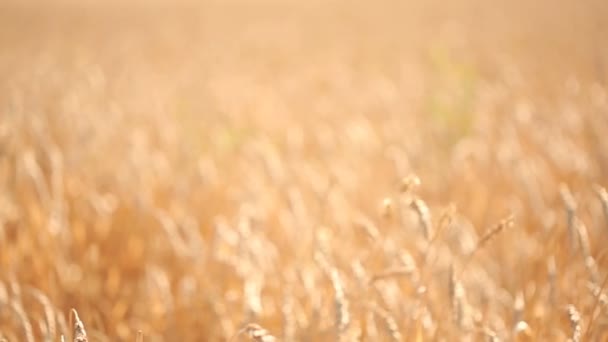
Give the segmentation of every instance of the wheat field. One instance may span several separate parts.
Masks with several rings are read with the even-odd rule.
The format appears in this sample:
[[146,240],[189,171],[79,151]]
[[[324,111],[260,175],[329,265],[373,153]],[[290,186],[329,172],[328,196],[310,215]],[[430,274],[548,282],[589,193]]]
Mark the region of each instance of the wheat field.
[[608,133],[608,3],[601,0],[480,1],[280,1],[276,0],[180,1],[67,1],[46,2],[6,0],[0,4],[0,341],[608,341]]

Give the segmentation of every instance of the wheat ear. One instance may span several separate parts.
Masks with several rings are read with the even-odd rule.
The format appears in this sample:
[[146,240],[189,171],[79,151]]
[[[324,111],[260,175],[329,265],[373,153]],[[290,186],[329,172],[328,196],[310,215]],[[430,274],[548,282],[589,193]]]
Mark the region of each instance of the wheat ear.
[[73,328],[73,341],[76,342],[88,342],[87,334],[82,321],[81,321],[77,312],[75,309],[71,309],[70,314],[70,324]]

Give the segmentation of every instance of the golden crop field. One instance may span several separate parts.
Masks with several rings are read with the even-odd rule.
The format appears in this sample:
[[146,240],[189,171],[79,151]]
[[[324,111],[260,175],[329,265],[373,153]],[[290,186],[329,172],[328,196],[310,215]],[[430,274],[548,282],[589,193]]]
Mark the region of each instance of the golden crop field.
[[275,0],[179,1],[3,1],[0,5],[0,341],[608,341],[608,2],[601,0],[484,1],[480,0],[284,1]]

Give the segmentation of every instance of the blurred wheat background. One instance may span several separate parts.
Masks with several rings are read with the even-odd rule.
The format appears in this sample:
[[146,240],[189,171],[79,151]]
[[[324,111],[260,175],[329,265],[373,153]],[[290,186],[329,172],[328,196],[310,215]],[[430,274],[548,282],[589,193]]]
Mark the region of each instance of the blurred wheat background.
[[600,0],[512,1],[302,1],[242,0],[195,2],[4,1],[0,6],[0,340],[13,341],[274,341],[602,341],[608,339],[608,192],[608,13],[608,2]]

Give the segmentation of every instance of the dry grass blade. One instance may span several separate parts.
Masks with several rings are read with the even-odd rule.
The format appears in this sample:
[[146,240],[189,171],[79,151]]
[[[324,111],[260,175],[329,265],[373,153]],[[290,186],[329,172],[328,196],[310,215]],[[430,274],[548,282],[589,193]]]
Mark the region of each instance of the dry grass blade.
[[140,329],[137,333],[136,338],[136,342],[143,342],[144,340],[144,335],[142,331]]

